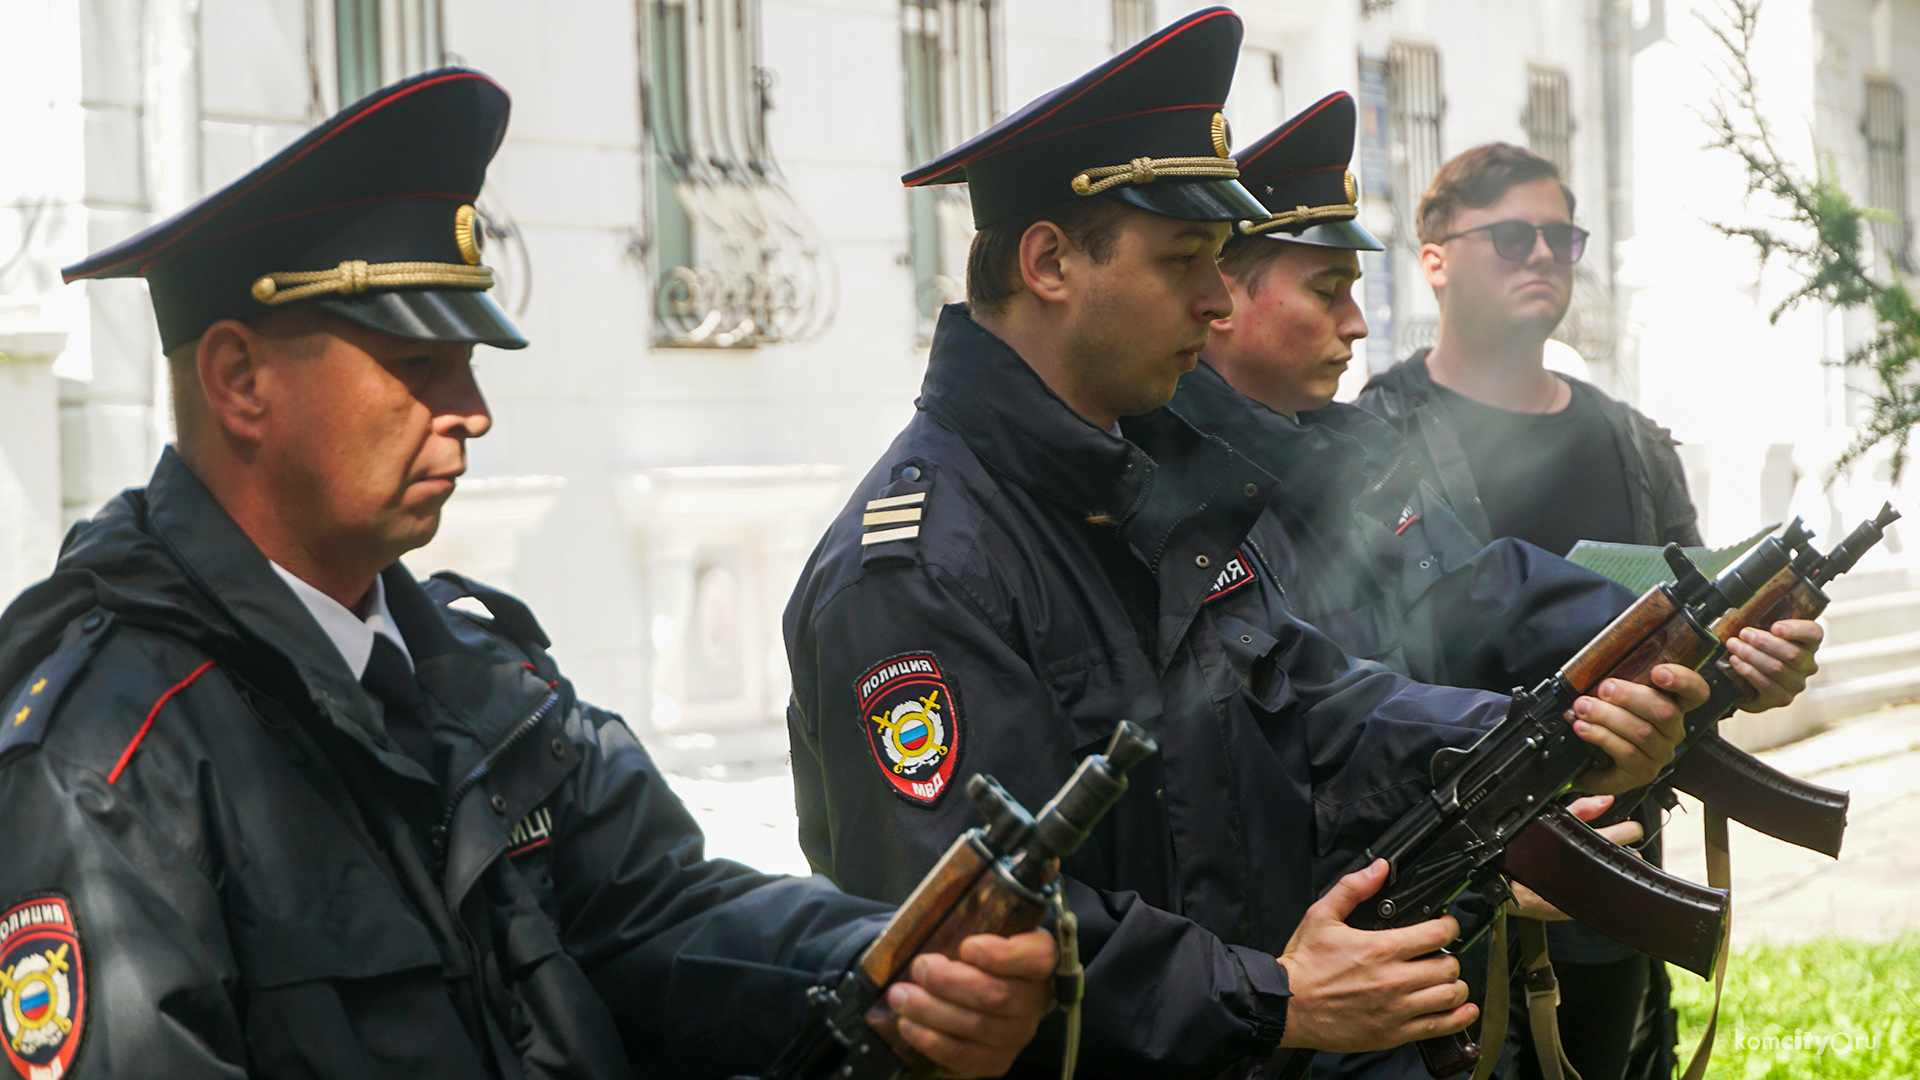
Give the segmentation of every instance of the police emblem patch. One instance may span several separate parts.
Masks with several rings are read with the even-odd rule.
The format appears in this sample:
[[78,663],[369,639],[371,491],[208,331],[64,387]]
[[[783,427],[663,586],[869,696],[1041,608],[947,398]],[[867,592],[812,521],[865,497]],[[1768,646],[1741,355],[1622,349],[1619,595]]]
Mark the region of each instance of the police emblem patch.
[[0,1033],[8,1059],[22,1080],[57,1080],[70,1071],[81,1040],[85,1017],[86,992],[80,942],[69,902],[59,895],[44,895],[24,900],[0,916]]
[[1216,575],[1205,602],[1215,601],[1242,588],[1257,579],[1252,562],[1242,550],[1236,550]]
[[856,686],[859,713],[880,770],[896,792],[916,805],[932,806],[942,797],[949,785],[959,753],[962,734],[960,711],[950,686],[931,653],[909,653],[889,658],[863,675]]

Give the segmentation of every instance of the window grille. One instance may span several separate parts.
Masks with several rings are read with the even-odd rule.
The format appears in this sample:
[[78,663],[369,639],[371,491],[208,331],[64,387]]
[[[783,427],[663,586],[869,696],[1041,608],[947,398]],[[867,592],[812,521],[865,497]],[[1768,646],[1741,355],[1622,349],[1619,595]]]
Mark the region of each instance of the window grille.
[[[1445,108],[1438,51],[1431,45],[1395,41],[1389,48],[1387,70],[1389,150],[1393,222],[1391,250],[1395,280],[1411,285],[1421,281],[1413,254],[1419,250],[1417,211],[1423,193],[1443,163],[1441,127]],[[1404,357],[1417,348],[1432,345],[1438,321],[1432,314],[1412,312],[1414,288],[1395,289],[1395,353]]]
[[[904,67],[906,83],[907,158],[915,168],[989,127],[996,115],[992,0],[903,0],[902,14]],[[922,339],[928,339],[941,306],[964,299],[965,260],[974,230],[965,185],[909,189],[910,256]]]
[[1568,76],[1562,69],[1538,66],[1529,66],[1527,100],[1522,119],[1529,149],[1558,166],[1564,179],[1570,183],[1572,166],[1571,151],[1574,126]]
[[1869,205],[1893,215],[1893,219],[1873,221],[1871,227],[1879,246],[1889,261],[1903,270],[1912,270],[1911,233],[1906,180],[1907,166],[1903,91],[1899,85],[1883,77],[1869,77],[1866,86],[1866,111],[1863,127],[1867,145]]
[[378,89],[407,76],[440,66],[442,53],[441,13],[439,0],[334,0],[334,36],[336,45],[338,100],[341,105],[351,104]]
[[1112,0],[1111,6],[1112,20],[1112,50],[1118,53],[1146,38],[1155,28],[1152,0]]
[[673,346],[742,347],[808,338],[823,330],[833,316],[834,282],[824,243],[792,196],[767,144],[764,118],[771,105],[772,74],[760,65],[760,0],[642,0],[642,97],[650,152],[651,230],[634,248],[649,259],[654,278],[655,342]]
[[1407,238],[1410,248],[1417,248],[1415,215],[1422,194],[1443,163],[1441,148],[1441,130],[1444,108],[1438,52],[1433,46],[1409,43],[1395,43],[1390,47],[1388,69],[1389,126],[1392,140],[1390,152],[1395,169],[1394,190],[1397,233]]

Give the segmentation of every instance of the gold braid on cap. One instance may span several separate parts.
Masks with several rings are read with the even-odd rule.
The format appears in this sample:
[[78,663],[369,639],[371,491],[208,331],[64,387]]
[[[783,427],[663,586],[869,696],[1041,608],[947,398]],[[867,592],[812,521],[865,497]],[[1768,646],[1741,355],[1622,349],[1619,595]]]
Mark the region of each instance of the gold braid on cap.
[[1314,207],[1298,206],[1293,210],[1275,214],[1263,221],[1242,223],[1239,231],[1244,235],[1253,236],[1296,226],[1335,220],[1350,220],[1357,216],[1357,206],[1351,203]]
[[425,262],[368,263],[360,260],[347,260],[331,270],[267,274],[257,279],[251,287],[252,296],[263,305],[274,306],[328,294],[351,296],[371,290],[431,286],[478,290],[490,289],[494,282],[493,273],[489,267]]
[[1157,159],[1142,157],[1133,159],[1129,164],[1085,170],[1073,178],[1071,186],[1075,193],[1082,196],[1096,195],[1123,184],[1146,184],[1161,178],[1176,177],[1200,177],[1225,180],[1238,179],[1239,168],[1230,158],[1208,157],[1177,157]]

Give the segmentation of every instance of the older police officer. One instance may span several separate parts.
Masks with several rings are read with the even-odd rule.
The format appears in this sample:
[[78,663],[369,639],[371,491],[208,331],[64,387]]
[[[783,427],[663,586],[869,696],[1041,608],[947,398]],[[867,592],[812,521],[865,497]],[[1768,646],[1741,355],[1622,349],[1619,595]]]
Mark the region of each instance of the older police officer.
[[[53,577],[22,595],[0,623],[0,684],[18,688],[0,732],[0,796],[16,836],[0,865],[0,953],[7,1059],[19,1076],[228,1076],[365,1078],[719,1076],[763,1066],[798,1025],[808,985],[850,961],[885,911],[813,880],[776,879],[702,856],[700,833],[620,719],[579,699],[524,605],[451,574],[419,585],[396,560],[429,539],[465,465],[464,446],[492,424],[468,363],[475,342],[516,349],[526,343],[490,299],[473,200],[506,127],[507,95],[482,74],[449,68],[389,88],[349,108],[231,186],[169,221],[69,269],[68,279],[145,275],[172,366],[179,434],[145,489],[126,492],[72,534]],[[1048,1006],[1049,938],[970,938],[959,962],[927,956],[895,994],[907,1039],[959,1076],[1002,1072]],[[447,607],[462,596],[480,600],[491,619]]]

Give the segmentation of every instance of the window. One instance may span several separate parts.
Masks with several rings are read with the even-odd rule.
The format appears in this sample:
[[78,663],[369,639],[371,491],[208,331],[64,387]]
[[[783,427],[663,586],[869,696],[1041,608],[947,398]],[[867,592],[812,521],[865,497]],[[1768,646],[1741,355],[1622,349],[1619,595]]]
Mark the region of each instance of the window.
[[[1444,107],[1439,56],[1434,46],[1396,41],[1389,49],[1387,69],[1389,150],[1393,220],[1392,249],[1395,281],[1410,284],[1421,281],[1414,255],[1418,250],[1417,211],[1422,195],[1444,161],[1441,129]],[[1409,287],[1396,290],[1395,349],[1399,357],[1436,343],[1438,321],[1435,311],[1411,311],[1415,302],[1425,306],[1430,297],[1425,291]]]
[[1867,203],[1894,216],[1892,220],[1872,221],[1871,228],[1880,248],[1890,262],[1903,270],[1912,270],[1911,233],[1906,178],[1907,166],[1903,92],[1899,85],[1884,77],[1869,77],[1866,87],[1866,113],[1863,126],[1867,146],[1868,172]]
[[[907,157],[915,168],[991,126],[996,114],[992,0],[903,0],[903,43],[906,86]],[[910,258],[922,339],[930,339],[933,322],[943,305],[964,299],[965,260],[973,231],[967,193],[964,184],[909,189]]]
[[1112,26],[1112,48],[1115,53],[1121,52],[1147,37],[1154,29],[1154,16],[1152,0],[1111,0]]
[[825,328],[833,314],[832,277],[824,243],[791,195],[766,142],[764,118],[770,104],[771,74],[760,65],[760,0],[642,0],[642,94],[649,147],[650,231],[633,249],[649,262],[654,279],[655,342],[675,346],[740,347],[808,338]]
[[350,104],[388,84],[410,75],[440,66],[442,53],[440,0],[333,0],[334,30],[337,60],[337,100],[340,105]]
[[1571,154],[1573,123],[1568,78],[1565,72],[1556,68],[1529,66],[1527,100],[1522,119],[1529,149],[1556,164],[1565,179],[1571,182],[1572,165]]

